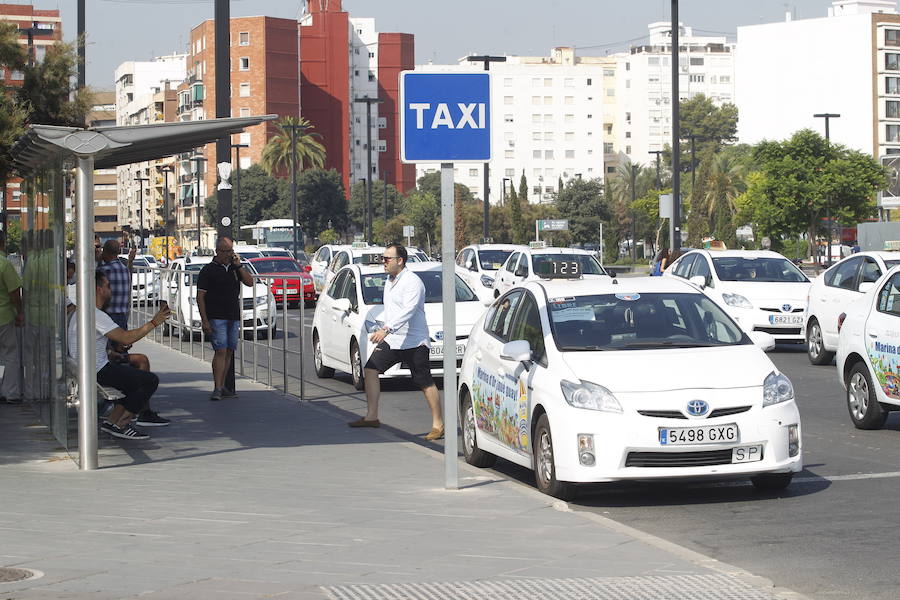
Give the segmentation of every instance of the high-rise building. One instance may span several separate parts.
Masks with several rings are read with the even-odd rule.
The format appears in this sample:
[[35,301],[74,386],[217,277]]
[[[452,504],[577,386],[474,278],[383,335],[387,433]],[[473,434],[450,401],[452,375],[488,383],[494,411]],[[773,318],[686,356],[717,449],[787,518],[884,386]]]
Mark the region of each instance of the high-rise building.
[[[672,113],[671,24],[667,22],[649,23],[649,40],[646,44],[633,46],[628,53],[613,54],[616,61],[615,88],[607,88],[605,94],[616,96],[619,125],[614,132],[613,150],[628,157],[632,162],[647,164],[653,160],[652,151],[662,150],[666,144],[671,144],[672,128]],[[735,102],[735,44],[723,36],[696,36],[691,28],[679,23],[679,94],[682,102],[702,93],[718,105]]]
[[895,0],[842,0],[833,2],[826,15],[819,18],[795,20],[789,12],[783,22],[739,27],[736,74],[740,142],[754,143],[764,139],[786,139],[801,128],[810,128],[824,134],[825,122],[814,114],[840,114],[829,123],[831,141],[877,156],[900,153],[900,17]]
[[[120,239],[121,231],[118,225],[117,194],[117,173],[115,168],[96,169],[93,174],[94,231],[103,243],[109,239]],[[98,91],[93,93],[93,104],[86,120],[89,127],[103,127],[116,125],[116,93],[112,91]]]
[[[333,168],[341,172],[347,193],[352,184],[367,177],[367,169],[371,168],[373,180],[380,179],[395,186],[403,193],[415,187],[415,167],[400,163],[399,155],[399,72],[414,69],[414,37],[410,34],[377,32],[373,18],[352,18],[342,8],[340,0],[311,0],[300,23],[301,98],[301,115],[312,123],[322,136],[327,153],[326,168]],[[371,128],[372,150],[372,165],[367,165],[367,117]],[[379,103],[356,102],[366,98],[383,100]]]
[[[156,58],[151,61],[129,61],[121,64],[115,71],[116,87],[115,93],[116,123],[119,127],[176,121],[176,93],[174,88],[185,80],[186,72],[186,54],[173,54]],[[164,159],[123,165],[117,168],[118,224],[134,243],[143,232],[142,248],[148,247],[148,239],[160,232],[161,218],[160,209],[162,198],[158,185],[158,171],[171,159]]]
[[[496,62],[491,65],[493,106],[492,117],[492,158],[489,169],[490,202],[499,205],[511,184],[518,190],[523,172],[528,184],[528,200],[533,203],[550,201],[558,189],[558,182],[580,177],[587,179],[602,178],[604,174],[604,84],[605,60],[589,57],[578,57],[572,47],[554,48],[550,56],[536,57],[507,56],[505,62]],[[483,164],[460,164],[455,169],[455,181],[466,185],[476,197],[483,198]],[[417,71],[470,72],[483,70],[483,65],[462,59],[458,65],[420,65]],[[419,175],[440,169],[438,164],[419,164]]]
[[[36,62],[41,62],[45,55],[47,48],[62,39],[62,25],[59,10],[35,9],[33,5],[0,3],[0,20],[14,23],[18,29],[18,41],[26,50],[30,59]],[[16,177],[7,182],[3,191],[2,205],[8,219],[21,219],[23,210],[28,210],[21,202],[21,180]],[[0,67],[0,83],[5,87],[17,87],[22,85],[25,73]],[[22,223],[23,227],[28,228],[28,220],[24,219]]]
[[[297,24],[295,20],[259,16],[231,18],[230,27],[231,49],[231,117],[242,117],[274,114],[285,117],[298,115],[298,92],[299,88]],[[212,247],[216,230],[208,224],[203,214],[205,199],[215,193],[217,162],[228,162],[236,166],[236,153],[233,149],[230,156],[217,158],[215,144],[209,144],[195,156],[206,160],[191,160],[191,155],[180,155],[177,168],[178,187],[176,207],[176,225],[180,245],[190,249],[197,245],[197,218],[200,213],[203,246]],[[178,88],[178,120],[184,121],[216,118],[215,105],[215,33],[213,20],[206,20],[191,30],[186,79]],[[246,168],[260,161],[264,147],[275,132],[275,124],[267,121],[232,137],[232,145],[246,145],[240,151],[240,168]]]

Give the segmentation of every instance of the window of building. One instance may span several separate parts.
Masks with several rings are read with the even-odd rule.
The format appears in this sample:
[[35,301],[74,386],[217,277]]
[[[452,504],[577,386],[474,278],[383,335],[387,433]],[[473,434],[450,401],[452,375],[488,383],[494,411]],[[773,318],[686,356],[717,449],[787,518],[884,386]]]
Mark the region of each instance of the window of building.
[[719,83],[730,83],[730,79],[731,79],[730,75],[720,75],[719,78]]
[[608,166],[606,167],[606,171],[608,174],[612,174],[616,172],[616,167],[614,166]]
[[552,124],[554,122],[554,118],[553,114],[544,114],[543,117],[543,122],[546,123],[550,123]]
[[564,78],[564,87],[569,88],[574,87],[574,78]]
[[593,155],[594,152],[593,149],[588,149],[587,152],[588,155]]
[[514,102],[514,97],[512,96],[504,96],[504,104],[507,105],[512,105]]
[[630,62],[626,62],[625,65],[625,69],[626,71],[630,71]]
[[604,153],[607,154],[612,154],[614,151],[614,144],[612,143],[606,142],[608,143],[604,143]]
[[240,57],[239,60],[239,70],[244,71],[248,71],[250,67],[249,57]]
[[568,150],[565,150],[565,158],[568,159],[574,159],[575,157],[575,151],[570,149],[566,149]]
[[625,81],[625,87],[626,89],[630,89],[630,86],[631,80],[629,79]]
[[565,132],[564,137],[565,141],[574,141],[575,137],[575,136],[574,132]]
[[612,69],[604,69],[603,74],[604,77],[614,77],[616,72]]
[[626,148],[625,153],[627,154],[631,154],[631,147],[629,144]]
[[472,177],[477,177],[478,175],[478,169],[476,168],[470,168],[468,172],[469,176]]
[[564,100],[564,104],[569,105],[573,105],[575,104],[575,100],[574,96],[565,96]]
[[648,66],[657,66],[661,63],[659,57],[648,57]]
[[604,125],[606,134],[612,134],[613,128],[613,124],[611,123],[607,123],[605,124]]
[[554,137],[554,135],[552,131],[546,131],[548,132],[544,132],[544,140],[547,141],[553,141]]
[[504,78],[504,87],[512,87],[513,83],[513,82],[512,78]]
[[504,174],[507,177],[513,177],[515,174],[515,169],[513,168],[509,168],[505,169]]
[[375,57],[375,53],[370,51],[369,53],[368,51],[368,56],[369,58],[373,58]]
[[251,116],[250,113],[250,109],[248,108],[243,107],[239,109],[239,116],[242,117],[247,117]]
[[544,157],[547,161],[554,158],[554,154],[553,150],[545,150],[544,153]]
[[505,150],[504,155],[505,159],[514,159],[515,157],[515,151],[513,150]]
[[704,65],[704,58],[702,57],[690,57],[689,64],[695,66],[700,66]]
[[614,97],[615,95],[615,89],[613,88],[607,88],[606,91],[606,96],[609,97]]
[[886,83],[886,94],[900,94],[900,77],[886,77],[885,81]]
[[542,151],[540,150],[533,150],[533,159],[541,159],[542,153]]
[[900,46],[900,30],[885,29],[885,46]]
[[249,32],[239,32],[239,46],[246,46],[250,45],[250,36]]
[[373,71],[369,71],[368,76],[368,81],[373,82],[376,80],[376,76],[374,72]]
[[588,119],[592,119],[592,114],[587,114],[586,117]]
[[515,139],[515,133],[510,131],[506,131],[505,133],[504,131],[504,139],[507,140],[511,140]]
[[626,123],[630,123],[631,121],[631,113],[626,111],[625,116]]
[[553,100],[552,96],[544,96],[543,99],[543,104],[546,105],[551,105],[553,104]]
[[541,97],[539,96],[532,96],[531,101],[532,104],[535,105],[539,105],[541,102]]
[[592,84],[592,78],[587,78],[586,83],[587,86],[591,86]]
[[691,74],[689,77],[689,81],[695,83],[701,83],[705,81],[705,76],[702,74]]
[[239,143],[242,144],[250,145],[251,143],[251,134],[247,132],[243,132],[239,134]]
[[567,123],[574,123],[575,119],[574,114],[566,114],[564,117],[564,122]]
[[544,87],[551,87],[553,86],[553,82],[552,78],[545,78],[544,77],[543,82]]
[[[538,168],[534,168],[533,171],[533,176],[536,177],[542,177],[542,169]],[[540,187],[536,187],[536,193],[540,193]]]
[[250,83],[241,83],[239,87],[239,97],[250,97]]
[[532,191],[533,194],[538,195],[541,193],[541,189],[540,186],[533,186]]
[[509,123],[514,123],[514,118],[512,114],[505,114],[504,117],[504,122]]
[[361,75],[360,74],[360,71],[357,69],[354,70],[354,75],[357,76]]
[[900,118],[900,101],[895,101],[888,100],[886,103],[886,118]]
[[900,54],[894,53],[885,53],[885,70],[900,70]]
[[540,123],[541,121],[541,115],[536,113],[534,113],[530,116],[532,116],[532,123]]
[[543,138],[541,132],[537,131],[533,131],[532,134],[532,140],[535,141],[539,141]]
[[551,168],[547,168],[546,170],[545,168],[545,176],[548,177],[554,177],[555,175],[555,170]]

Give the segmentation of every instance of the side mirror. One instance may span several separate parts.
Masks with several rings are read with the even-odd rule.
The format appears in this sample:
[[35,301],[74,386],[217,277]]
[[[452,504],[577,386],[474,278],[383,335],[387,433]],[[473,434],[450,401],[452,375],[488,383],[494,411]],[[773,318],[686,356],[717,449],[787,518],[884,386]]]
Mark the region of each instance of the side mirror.
[[611,269],[607,269],[607,272],[610,278],[615,278],[617,277],[617,273],[616,271]]
[[476,272],[478,271],[478,268],[474,261],[468,265],[468,269],[471,271]]
[[752,331],[747,333],[748,336],[754,344],[765,352],[768,352],[775,349],[776,343],[775,339],[771,334],[760,331]]
[[312,269],[311,265],[306,265],[304,266],[303,267],[303,271],[307,273],[310,273]]
[[690,277],[689,282],[695,285],[702,290],[707,286],[707,282],[706,277],[700,275],[697,275]]
[[865,293],[871,290],[875,286],[875,282],[861,282],[858,287],[858,291],[861,293]]
[[526,340],[516,340],[504,344],[501,349],[500,354],[501,359],[514,362],[522,362],[531,360],[532,354],[529,342]]
[[342,312],[349,312],[351,309],[351,303],[349,299],[345,298],[336,299],[333,303],[332,309]]
[[526,276],[526,272],[524,268],[522,267],[518,267],[514,273],[515,277],[524,277]]

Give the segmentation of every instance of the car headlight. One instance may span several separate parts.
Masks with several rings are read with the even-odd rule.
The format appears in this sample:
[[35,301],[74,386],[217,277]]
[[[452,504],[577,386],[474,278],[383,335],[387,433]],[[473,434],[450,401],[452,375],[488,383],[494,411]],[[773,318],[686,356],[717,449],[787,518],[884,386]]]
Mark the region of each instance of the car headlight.
[[605,387],[586,381],[575,383],[563,380],[560,384],[563,395],[568,404],[576,408],[617,413],[623,413],[622,408],[615,396]]
[[723,299],[727,305],[740,308],[745,308],[752,309],[753,306],[749,300],[745,297],[739,294],[722,293]]
[[491,277],[485,274],[481,275],[480,280],[483,286],[488,287],[492,287],[494,284],[494,278]]
[[374,320],[367,320],[364,322],[367,333],[373,333],[379,329],[383,328],[384,324],[382,321]]
[[764,379],[763,398],[763,407],[768,406],[794,399],[794,390],[791,381],[783,374],[773,371]]

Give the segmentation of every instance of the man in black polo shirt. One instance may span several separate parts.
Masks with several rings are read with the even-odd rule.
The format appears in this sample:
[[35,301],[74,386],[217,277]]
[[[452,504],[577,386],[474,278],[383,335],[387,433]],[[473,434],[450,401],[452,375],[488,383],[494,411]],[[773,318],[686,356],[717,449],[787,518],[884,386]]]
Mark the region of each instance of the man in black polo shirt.
[[225,376],[237,347],[242,307],[240,285],[253,286],[253,276],[241,265],[240,258],[233,250],[233,239],[224,236],[217,239],[215,256],[212,261],[203,267],[198,276],[198,284],[197,304],[200,313],[203,332],[210,336],[214,356],[212,362],[214,389],[210,399],[217,401],[226,396],[234,396],[234,390],[225,390],[224,385]]

